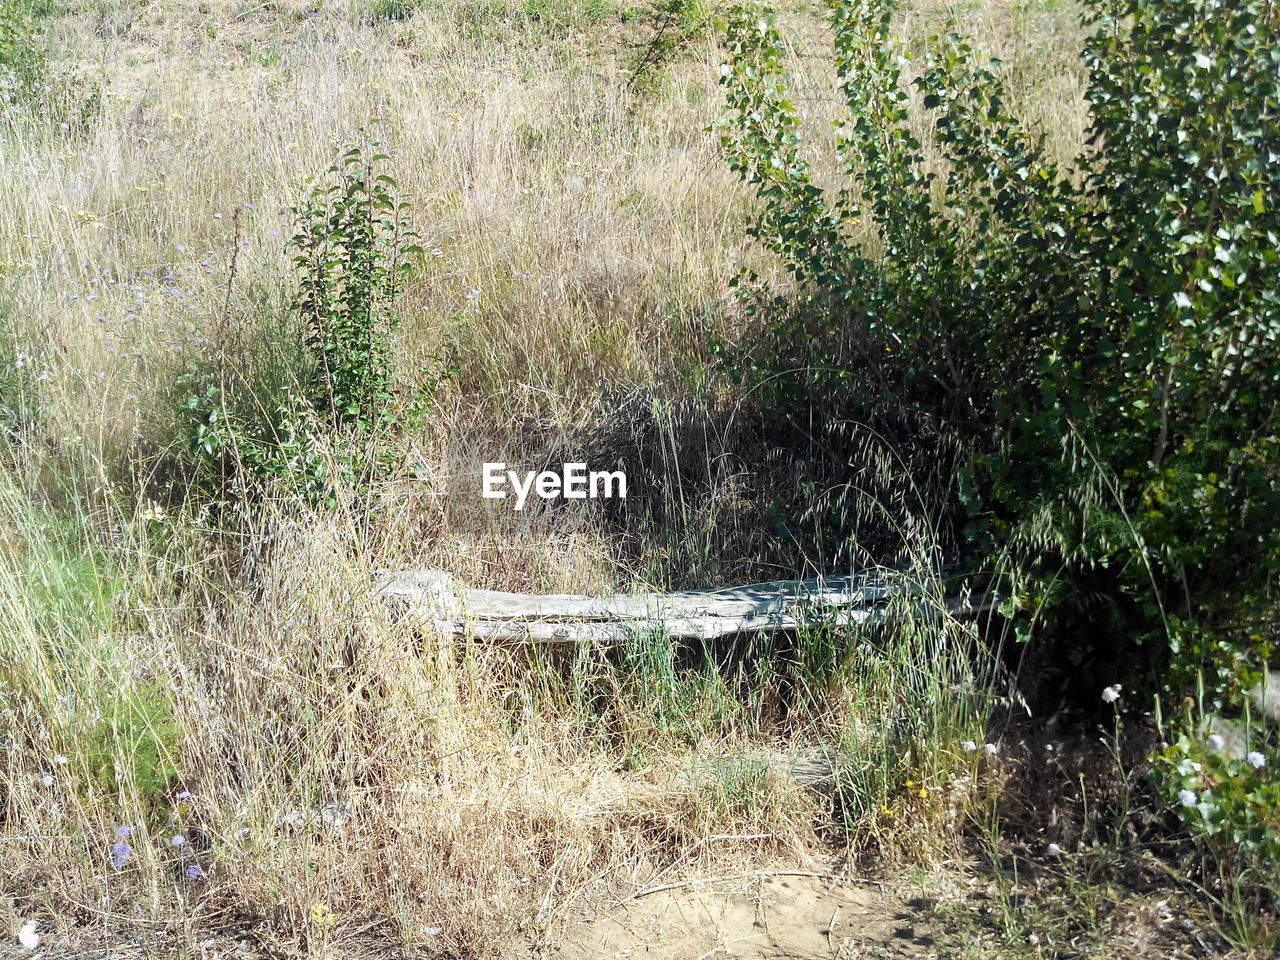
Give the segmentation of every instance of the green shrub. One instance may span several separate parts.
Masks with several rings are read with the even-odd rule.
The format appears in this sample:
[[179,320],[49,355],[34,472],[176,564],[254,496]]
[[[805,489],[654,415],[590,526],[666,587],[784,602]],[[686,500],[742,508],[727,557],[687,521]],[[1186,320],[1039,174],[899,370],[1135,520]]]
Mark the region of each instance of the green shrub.
[[[863,422],[907,445],[958,432],[969,454],[952,495],[951,516],[976,550],[972,573],[1013,568],[1015,592],[1003,609],[1045,663],[1076,664],[1076,697],[1096,703],[1102,686],[1119,680],[1178,698],[1198,680],[1206,710],[1237,709],[1273,650],[1280,557],[1280,348],[1280,194],[1278,78],[1280,22],[1269,3],[1202,0],[1095,0],[1085,49],[1091,122],[1088,144],[1072,171],[1058,169],[1038,136],[1012,117],[1000,76],[957,35],[930,38],[917,65],[891,31],[892,4],[878,0],[832,0],[830,21],[844,110],[833,139],[839,183],[819,186],[790,96],[782,42],[768,4],[737,5],[730,14],[722,135],[729,163],[758,197],[751,233],[787,265],[797,292],[778,298],[747,277],[748,305],[769,320],[764,343],[749,359],[761,396],[803,422]],[[1219,790],[1208,832],[1243,837],[1264,823]]]
[[305,326],[305,340],[313,368],[307,393],[312,409],[335,429],[351,426],[366,432],[393,421],[393,362],[390,340],[400,322],[395,305],[400,277],[412,267],[407,258],[422,249],[409,241],[416,238],[406,225],[406,206],[397,196],[395,179],[375,169],[387,156],[353,146],[329,170],[336,182],[314,186],[305,202],[294,210],[300,228],[289,244],[299,276],[298,308]]
[[1227,857],[1237,850],[1272,884],[1280,883],[1277,868],[1280,864],[1280,779],[1267,769],[1263,753],[1254,750],[1243,756],[1222,748],[1215,749],[1183,730],[1157,758],[1156,776],[1163,795],[1184,822]]
[[926,430],[958,428],[973,454],[958,495],[967,503],[971,534],[989,557],[1018,543],[1036,548],[1021,609],[1036,607],[1042,625],[1072,596],[1104,595],[1122,611],[1112,642],[1128,655],[1143,641],[1162,640],[1174,690],[1201,668],[1212,669],[1218,692],[1233,689],[1242,662],[1266,652],[1257,629],[1274,605],[1272,582],[1280,567],[1280,441],[1273,400],[1280,369],[1276,235],[1280,232],[1280,171],[1265,160],[1279,135],[1274,100],[1278,27],[1261,3],[1241,3],[1228,12],[1197,0],[1167,4],[1130,0],[1098,8],[1087,49],[1093,124],[1081,185],[1047,158],[1041,142],[1007,113],[1002,83],[959,37],[932,38],[915,83],[934,143],[927,151],[911,126],[911,98],[900,77],[905,51],[890,33],[890,7],[874,1],[832,3],[835,57],[847,110],[836,131],[837,160],[847,179],[838,190],[817,187],[802,150],[799,115],[787,95],[782,46],[767,6],[736,7],[730,24],[724,141],[730,163],[760,198],[752,233],[784,260],[801,290],[771,328],[772,350],[760,364],[763,380],[779,381],[776,400]]
[[148,807],[158,807],[178,773],[179,743],[181,732],[168,691],[157,682],[132,685],[122,684],[113,695],[97,705],[97,718],[82,743],[84,761],[98,788],[110,795],[132,793]]
[[337,486],[361,494],[390,464],[387,442],[406,419],[420,419],[435,383],[411,394],[396,383],[392,340],[400,319],[395,309],[400,279],[410,268],[409,258],[419,252],[393,178],[377,169],[388,158],[370,148],[347,147],[329,170],[330,180],[313,186],[294,212],[299,227],[286,246],[298,275],[298,292],[288,315],[295,321],[296,351],[264,366],[264,358],[233,355],[226,337],[213,361],[193,365],[179,380],[179,404],[190,441],[220,489],[233,479],[275,480],[287,490],[312,497],[332,497]]

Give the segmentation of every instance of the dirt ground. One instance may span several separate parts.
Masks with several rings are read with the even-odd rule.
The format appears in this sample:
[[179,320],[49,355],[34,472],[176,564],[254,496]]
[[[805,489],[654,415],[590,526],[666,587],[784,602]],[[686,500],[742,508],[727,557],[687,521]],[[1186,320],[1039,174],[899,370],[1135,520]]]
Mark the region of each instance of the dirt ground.
[[914,957],[932,955],[935,945],[932,936],[918,925],[920,906],[871,882],[857,882],[792,872],[762,872],[643,892],[618,906],[569,924],[560,947],[547,955],[552,960],[710,960],[714,958],[750,958],[754,960],[851,960],[863,957]]
[[[1102,940],[1086,937],[1032,939],[1009,952],[982,930],[984,908],[991,900],[976,877],[933,875],[928,896],[915,883],[841,878],[832,873],[774,864],[746,872],[661,883],[582,907],[558,925],[550,942],[513,943],[501,960],[878,960],[998,956],[1114,956],[1137,960],[1207,960],[1240,956],[1192,918],[1185,897],[1167,898],[1155,892],[1114,903]],[[53,936],[32,953],[8,938],[0,939],[0,960],[291,960],[303,955],[323,960],[415,960],[440,954],[404,950],[373,924],[364,935],[299,954],[298,948],[276,944],[263,924],[247,920],[206,930],[103,928],[98,934],[82,929],[73,940]],[[948,910],[964,911],[972,922],[956,924],[957,916]],[[1028,899],[1022,907],[1034,911],[1037,905]]]
[[[516,957],[543,960],[711,960],[717,958],[788,960],[849,960],[856,958],[922,957],[934,955],[932,938],[918,926],[919,906],[873,882],[857,882],[797,871],[766,870],[639,890],[620,904],[612,901],[581,911],[565,925],[555,947],[525,946]],[[280,954],[266,949],[249,930],[196,937],[185,943],[173,937],[111,937],[111,943],[45,944],[33,952],[0,942],[0,958],[55,960],[151,960],[174,957],[208,960],[263,960]],[[356,949],[358,956],[388,956],[371,943],[368,949]]]

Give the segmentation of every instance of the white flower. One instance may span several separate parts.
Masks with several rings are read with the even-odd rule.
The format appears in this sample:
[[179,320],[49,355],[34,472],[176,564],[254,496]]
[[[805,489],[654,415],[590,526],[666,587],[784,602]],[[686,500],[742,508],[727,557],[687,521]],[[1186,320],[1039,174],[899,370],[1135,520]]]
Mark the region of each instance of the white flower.
[[998,752],[998,748],[996,744],[990,743],[984,744],[984,752],[989,756],[995,756]]
[[1198,798],[1195,792],[1189,789],[1184,789],[1179,792],[1179,800],[1183,806],[1192,807],[1196,806],[1198,802]]
[[1059,845],[1055,843],[1049,843],[1046,849],[1046,853],[1050,856],[1057,857],[1061,855],[1063,851]]
[[1212,65],[1212,61],[1209,57],[1202,53],[1197,53],[1195,58],[1196,66],[1201,69],[1209,69]]
[[720,66],[720,76],[727,76],[731,73],[731,68],[730,64],[726,63],[722,63]]
[[42,786],[49,788],[54,785],[55,779],[51,773],[44,773],[40,780]]
[[29,951],[35,950],[39,945],[41,941],[40,935],[36,933],[37,921],[33,920],[29,920],[23,924],[18,935],[18,939],[21,946]]
[[1103,702],[1109,704],[1115,703],[1121,697],[1122,684],[1115,684],[1110,686],[1105,687],[1101,695]]
[[68,758],[64,755],[58,755],[54,757],[54,762],[59,765],[66,765],[68,762]]
[[1191,299],[1185,292],[1179,291],[1174,296],[1175,303],[1179,308],[1187,309],[1191,307],[1192,303]]
[[1266,766],[1266,759],[1260,752],[1252,751],[1247,754],[1245,759],[1254,769],[1260,769]]
[[1210,749],[1215,751],[1222,750],[1225,746],[1225,739],[1219,734],[1210,734],[1207,739],[1207,744]]
[[967,752],[973,752],[977,750],[977,744],[971,740],[964,740],[961,745],[963,750]]
[[1027,937],[1027,941],[1030,945],[1035,946],[1039,945],[1040,939],[1037,934],[1033,933]]

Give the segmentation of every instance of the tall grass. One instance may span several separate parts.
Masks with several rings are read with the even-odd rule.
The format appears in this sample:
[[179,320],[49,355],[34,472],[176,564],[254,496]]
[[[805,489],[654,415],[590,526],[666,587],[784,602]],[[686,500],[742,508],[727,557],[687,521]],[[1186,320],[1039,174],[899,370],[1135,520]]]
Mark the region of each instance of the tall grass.
[[[936,852],[954,839],[980,758],[959,745],[983,737],[993,663],[970,624],[946,616],[937,527],[916,469],[868,434],[862,463],[835,486],[818,439],[796,440],[804,425],[768,423],[718,370],[712,344],[749,336],[728,283],[744,265],[775,276],[742,232],[744,201],[704,127],[717,116],[718,51],[704,37],[643,100],[628,91],[627,3],[97,3],[71,1],[47,24],[64,59],[104,79],[100,113],[74,127],[34,111],[0,107],[0,304],[6,434],[0,452],[0,885],[19,915],[89,941],[129,924],[182,930],[228,911],[256,917],[262,938],[314,955],[371,935],[450,956],[507,955],[516,938],[546,939],[569,910],[616,882],[736,858],[800,856],[856,840],[891,852]],[[191,360],[235,356],[265,403],[294,384],[293,276],[281,250],[302,182],[329,165],[334,143],[374,132],[383,142],[428,250],[399,301],[398,376],[441,378],[425,427],[396,441],[401,468],[381,484],[373,513],[300,504],[267,487],[214,508],[194,495],[174,385]],[[892,628],[814,629],[796,637],[683,646],[644,636],[615,649],[550,650],[457,644],[397,621],[368,594],[374,571],[404,566],[442,568],[474,587],[572,591],[695,586],[868,567],[873,562],[914,583],[927,601],[895,612]],[[475,494],[484,460],[541,465],[576,449],[628,467],[637,493],[624,505],[590,512],[538,503],[521,513],[491,511]],[[988,6],[958,12],[1009,59],[1018,89],[1068,151],[1079,128],[1079,104],[1044,54],[1055,32],[1075,30],[1071,12]],[[910,32],[938,23],[947,11],[919,5],[904,15]],[[818,790],[799,783],[794,767],[817,757]],[[792,11],[798,37],[818,36],[811,13]],[[813,101],[809,121],[825,123],[831,105]],[[111,861],[116,842],[132,851],[118,869]]]
[[[104,924],[130,920],[172,923],[211,898],[260,905],[278,940],[311,949],[377,923],[391,938],[471,955],[498,949],[516,935],[539,936],[566,903],[616,875],[696,866],[708,856],[798,854],[868,821],[866,814],[900,794],[904,768],[927,781],[945,776],[962,737],[980,735],[981,702],[956,693],[965,648],[938,622],[863,639],[821,631],[788,644],[722,644],[688,652],[664,638],[641,637],[617,650],[548,651],[464,646],[415,632],[369,598],[370,571],[397,548],[369,542],[349,516],[263,507],[239,534],[253,547],[211,550],[210,534],[185,520],[114,508],[119,540],[101,545],[82,528],[62,531],[11,487],[3,506],[13,528],[0,577],[8,629],[2,639],[6,880],[24,909],[64,923],[87,912]],[[792,747],[815,743],[834,772],[834,794],[811,793],[791,777]],[[131,858],[118,870],[111,865],[111,847],[121,826],[131,827]],[[750,838],[705,847],[709,836]]]

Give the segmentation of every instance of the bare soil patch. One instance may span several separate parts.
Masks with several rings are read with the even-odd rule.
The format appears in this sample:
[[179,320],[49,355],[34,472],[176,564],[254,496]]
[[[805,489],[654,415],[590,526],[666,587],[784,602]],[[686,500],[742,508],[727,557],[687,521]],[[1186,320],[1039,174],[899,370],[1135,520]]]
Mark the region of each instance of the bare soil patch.
[[640,896],[568,924],[562,945],[548,956],[554,960],[618,960],[635,957],[651,960],[705,960],[720,958],[849,960],[862,957],[918,957],[936,953],[933,935],[921,925],[920,905],[876,883],[766,871],[681,885]]

